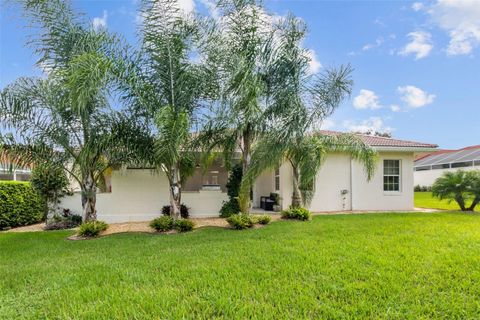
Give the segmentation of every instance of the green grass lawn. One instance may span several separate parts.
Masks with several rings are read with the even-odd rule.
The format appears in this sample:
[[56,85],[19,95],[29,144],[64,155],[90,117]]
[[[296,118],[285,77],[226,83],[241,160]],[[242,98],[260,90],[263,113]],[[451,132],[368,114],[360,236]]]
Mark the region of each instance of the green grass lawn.
[[479,319],[480,312],[480,214],[443,213],[413,213],[319,216],[310,222],[280,221],[261,229],[242,231],[208,228],[177,235],[122,234],[86,241],[67,241],[68,232],[58,231],[35,233],[0,233],[0,319],[121,319],[224,318],[231,319],[259,318],[266,319],[299,318],[429,319],[433,318],[454,319]]
[[[460,210],[458,204],[454,201],[449,203],[448,200],[444,200],[440,201],[438,198],[434,198],[431,192],[414,192],[414,201],[415,207],[424,208],[438,209],[451,210]],[[475,211],[480,212],[480,206],[477,206]],[[467,202],[467,206],[471,204],[471,202]]]

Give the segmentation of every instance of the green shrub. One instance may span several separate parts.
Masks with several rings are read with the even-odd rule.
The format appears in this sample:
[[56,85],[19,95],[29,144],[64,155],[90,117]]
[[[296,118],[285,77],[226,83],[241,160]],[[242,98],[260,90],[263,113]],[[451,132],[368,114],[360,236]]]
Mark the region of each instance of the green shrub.
[[228,201],[224,202],[221,209],[220,210],[220,217],[225,218],[227,218],[235,214],[237,214],[241,211],[240,208],[237,198],[233,198]]
[[270,223],[271,221],[271,216],[267,215],[259,215],[255,217],[256,219],[256,223],[263,225],[266,225]]
[[43,218],[44,214],[45,203],[38,193],[32,188],[30,183],[26,182],[4,181],[0,181],[0,230],[10,229],[15,227],[24,226],[41,222]]
[[226,219],[226,220],[232,228],[239,230],[241,230],[253,227],[256,222],[255,218],[253,216],[246,214],[240,213],[242,214],[237,214],[233,215]]
[[172,230],[174,227],[174,221],[172,217],[168,216],[163,216],[155,219],[150,223],[150,227],[160,232],[164,232]]
[[92,222],[88,222],[81,224],[79,230],[78,235],[84,237],[94,237],[99,236],[100,232],[104,231],[108,228],[108,224],[102,221],[90,221]]
[[180,219],[182,220],[177,220],[175,223],[175,229],[179,232],[185,232],[192,231],[195,225],[193,221],[185,219]]
[[312,215],[310,211],[304,208],[290,208],[281,212],[281,215],[283,219],[294,219],[304,221],[310,220]]

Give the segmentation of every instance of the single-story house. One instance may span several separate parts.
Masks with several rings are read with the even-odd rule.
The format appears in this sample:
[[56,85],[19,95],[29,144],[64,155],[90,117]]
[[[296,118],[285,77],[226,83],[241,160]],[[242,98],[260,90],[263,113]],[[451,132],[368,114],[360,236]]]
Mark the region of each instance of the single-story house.
[[431,187],[435,180],[446,172],[453,172],[461,169],[466,171],[473,170],[480,170],[480,145],[476,145],[456,150],[441,150],[423,155],[415,160],[414,167],[414,184],[423,187]]
[[[328,156],[316,179],[316,190],[309,209],[314,212],[324,212],[368,210],[396,211],[413,209],[413,190],[414,186],[413,171],[415,153],[433,151],[437,145],[373,136],[359,135],[366,143],[377,150],[379,154],[378,166],[372,179],[367,181],[363,166],[348,155],[340,153],[333,153]],[[169,204],[169,188],[167,179],[164,174],[147,169],[130,169],[113,171],[109,180],[108,193],[100,193],[97,197],[97,213],[98,219],[110,222],[148,221],[160,215],[162,206]],[[226,187],[228,173],[221,163],[214,163],[207,171],[199,167],[182,189],[182,200],[190,209],[190,217],[217,217],[223,202],[227,200]],[[290,206],[292,193],[292,170],[289,163],[285,163],[277,169],[264,172],[256,181],[253,187],[252,202],[254,208],[260,207],[261,198],[276,192],[280,197],[280,203],[283,208]],[[62,199],[61,206],[80,214],[81,208],[80,193]],[[337,134],[326,130],[324,134]]]

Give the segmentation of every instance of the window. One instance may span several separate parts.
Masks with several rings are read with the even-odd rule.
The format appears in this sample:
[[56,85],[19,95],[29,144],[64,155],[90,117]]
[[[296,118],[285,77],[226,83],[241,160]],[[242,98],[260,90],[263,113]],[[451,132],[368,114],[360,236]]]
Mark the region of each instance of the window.
[[400,160],[384,160],[384,191],[400,191]]
[[450,168],[450,164],[441,164],[437,165],[432,165],[432,169],[445,169]]
[[480,160],[476,160],[474,163],[475,166],[480,166]]
[[471,161],[467,161],[469,162],[462,162],[452,163],[451,166],[453,168],[468,167],[473,165],[473,162]]
[[275,191],[280,191],[280,171],[278,167],[275,171]]
[[431,167],[429,166],[418,166],[420,167],[415,167],[415,171],[422,171],[431,170]]

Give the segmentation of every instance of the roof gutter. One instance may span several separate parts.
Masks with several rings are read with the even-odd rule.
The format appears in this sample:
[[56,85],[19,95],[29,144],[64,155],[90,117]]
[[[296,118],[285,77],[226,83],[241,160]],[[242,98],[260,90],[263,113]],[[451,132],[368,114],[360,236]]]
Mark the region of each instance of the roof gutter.
[[399,152],[431,152],[436,150],[436,147],[404,147],[384,146],[372,146],[373,149],[377,151]]

